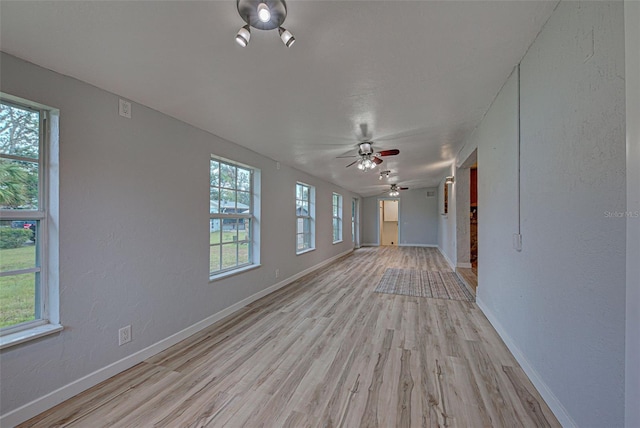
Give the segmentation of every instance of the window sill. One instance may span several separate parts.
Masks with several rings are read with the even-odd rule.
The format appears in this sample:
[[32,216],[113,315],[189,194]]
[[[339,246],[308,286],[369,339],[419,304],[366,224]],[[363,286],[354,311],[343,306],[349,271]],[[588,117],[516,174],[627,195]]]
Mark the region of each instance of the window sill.
[[0,349],[4,349],[49,335],[63,331],[63,326],[59,324],[45,324],[42,325],[0,337]]
[[343,240],[339,240],[337,241],[333,241],[334,246],[335,244],[339,244],[343,242]]
[[261,267],[261,264],[254,264],[247,266],[230,271],[225,272],[215,275],[209,277],[209,283],[214,282],[223,279],[255,269]]
[[310,252],[315,251],[315,248],[308,248],[310,249],[306,249],[301,251],[296,252],[296,255],[300,255]]

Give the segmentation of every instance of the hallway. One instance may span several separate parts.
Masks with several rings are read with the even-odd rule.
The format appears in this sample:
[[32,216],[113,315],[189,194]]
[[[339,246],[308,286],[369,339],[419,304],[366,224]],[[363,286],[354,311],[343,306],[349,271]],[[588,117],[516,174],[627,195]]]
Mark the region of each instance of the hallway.
[[377,426],[392,427],[439,426],[466,427],[559,426],[556,419],[475,303],[373,293],[386,268],[413,268],[425,270],[450,270],[444,259],[435,248],[401,247],[363,248],[271,294],[167,350],[36,417],[21,426],[198,426],[333,427]]

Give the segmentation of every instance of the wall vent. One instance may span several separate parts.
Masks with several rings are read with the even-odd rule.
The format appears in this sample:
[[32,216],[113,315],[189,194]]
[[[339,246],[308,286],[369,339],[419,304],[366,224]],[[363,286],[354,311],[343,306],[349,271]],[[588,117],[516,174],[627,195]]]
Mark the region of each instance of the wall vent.
[[434,191],[427,191],[426,193],[426,197],[429,198],[435,197],[436,192]]

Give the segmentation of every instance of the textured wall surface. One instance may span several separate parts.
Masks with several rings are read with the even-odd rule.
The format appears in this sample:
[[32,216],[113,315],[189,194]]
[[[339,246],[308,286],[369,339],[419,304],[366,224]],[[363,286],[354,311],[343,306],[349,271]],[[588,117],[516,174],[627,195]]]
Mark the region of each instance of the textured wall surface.
[[469,168],[456,168],[456,174],[455,178],[456,186],[456,198],[455,202],[456,210],[456,229],[457,251],[457,266],[463,266],[470,263],[470,172]]
[[[438,210],[439,214],[438,241],[438,246],[441,251],[453,268],[457,265],[457,260],[456,216],[457,216],[456,198],[458,183],[450,184],[448,191],[448,213],[443,216],[444,194],[444,176],[438,188]],[[446,174],[455,176],[455,165],[452,164],[450,171]]]
[[625,55],[627,138],[627,211],[631,214],[627,219],[627,275],[626,314],[626,350],[625,377],[626,381],[625,410],[625,427],[640,427],[640,363],[640,262],[640,217],[636,213],[640,214],[640,119],[640,84],[640,1],[625,1]]
[[568,2],[560,4],[521,62],[521,171],[522,253],[512,249],[511,235],[516,227],[516,199],[517,83],[513,75],[502,90],[469,144],[477,145],[481,179],[479,183],[479,275],[478,302],[502,327],[502,332],[519,350],[530,367],[555,399],[556,411],[566,413],[565,424],[574,422],[579,426],[622,426],[624,422],[625,288],[625,220],[608,214],[626,211],[625,143],[624,23],[622,2]]
[[[401,191],[400,202],[401,224],[400,241],[400,245],[437,245],[438,218],[437,207],[437,188],[412,189]],[[435,193],[433,197],[427,197],[427,191]]]
[[[134,103],[130,121],[118,116],[118,96],[3,54],[1,60],[2,91],[60,109],[60,318],[65,330],[59,334],[3,350],[0,358],[1,414],[6,413],[172,335],[274,284],[351,248],[350,203],[345,205],[344,242],[332,245],[332,192],[341,193],[346,201],[357,195],[283,165],[278,171],[274,161],[150,109]],[[261,169],[261,268],[210,283],[208,275],[208,202],[209,160],[211,153]],[[295,184],[297,180],[316,186],[316,250],[299,256],[295,255]],[[133,341],[121,348],[117,344],[118,328],[131,324]],[[274,269],[280,269],[280,277],[276,281]]]
[[[427,197],[427,192],[436,192],[436,188],[422,188],[401,191],[399,199],[399,245],[437,246],[438,228],[438,196]],[[363,226],[362,231],[363,235],[362,244],[379,245],[379,215],[378,196],[363,198],[362,222]]]

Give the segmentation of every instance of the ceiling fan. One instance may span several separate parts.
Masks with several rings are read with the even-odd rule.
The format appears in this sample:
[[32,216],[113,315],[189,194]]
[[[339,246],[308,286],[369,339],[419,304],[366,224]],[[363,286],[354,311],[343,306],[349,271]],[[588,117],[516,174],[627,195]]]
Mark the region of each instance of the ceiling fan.
[[399,196],[399,191],[402,190],[408,190],[408,187],[401,187],[396,184],[392,184],[390,187],[390,190],[389,190],[383,193],[389,193],[389,196],[394,196],[392,197]]
[[359,158],[345,167],[348,167],[357,164],[359,170],[366,171],[374,168],[384,161],[379,157],[392,156],[397,155],[400,153],[398,149],[386,150],[375,152],[372,145],[372,142],[363,142],[358,144],[358,151],[357,155],[340,156],[337,158],[343,158],[356,157]]

